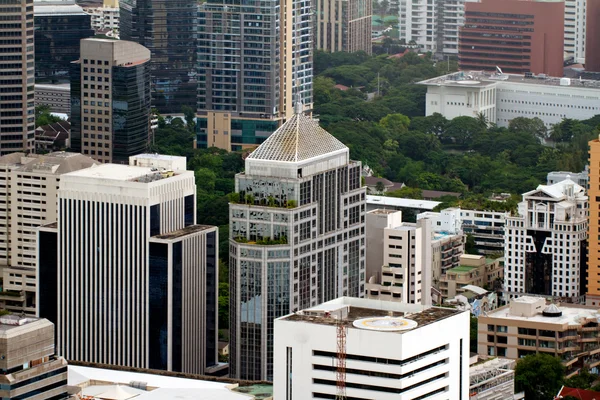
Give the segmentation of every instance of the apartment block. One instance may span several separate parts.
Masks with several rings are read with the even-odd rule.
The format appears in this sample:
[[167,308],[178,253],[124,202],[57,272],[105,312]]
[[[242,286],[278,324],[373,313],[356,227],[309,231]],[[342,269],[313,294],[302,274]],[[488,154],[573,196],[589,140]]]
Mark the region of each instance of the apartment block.
[[339,355],[341,351],[345,353],[345,397],[357,399],[467,399],[469,395],[469,313],[451,308],[442,308],[419,305],[343,297],[276,319],[275,324],[275,361],[274,398],[315,399],[332,399],[339,393],[337,386]]
[[151,107],[150,84],[150,51],[137,43],[107,39],[83,39],[81,43],[81,58],[72,64],[71,91],[71,148],[104,163],[127,163],[130,157],[148,150],[150,134],[150,115]]
[[36,295],[36,230],[40,226],[56,220],[58,189],[62,174],[90,167],[97,164],[93,159],[76,153],[55,152],[44,155],[14,153],[0,157],[0,187],[4,188],[0,195],[0,271],[3,283],[0,295],[0,304],[2,308],[10,311],[35,315],[37,302]]
[[450,269],[439,279],[439,290],[443,298],[448,299],[454,298],[456,295],[463,294],[466,286],[476,286],[482,288],[486,287],[491,290],[495,287],[502,287],[504,267],[500,259],[487,259],[483,256],[467,254],[463,254],[460,258],[460,265]]
[[91,17],[91,27],[97,32],[103,32],[110,31],[114,34],[119,32],[120,12],[119,4],[118,0],[104,0],[101,7],[94,7],[86,8],[85,10]]
[[586,245],[588,221],[588,199],[583,188],[570,180],[565,180],[553,185],[539,185],[537,189],[523,194],[523,201],[518,204],[518,215],[506,217],[504,288],[508,296],[526,293],[553,296],[574,302],[580,302],[585,292]]
[[588,256],[587,257],[587,277],[586,304],[595,306],[600,305],[600,139],[595,139],[589,142],[589,163],[590,167],[589,172],[588,201],[589,200],[587,243]]
[[426,116],[439,113],[449,119],[459,116],[477,117],[481,112],[490,122],[506,128],[512,119],[519,117],[538,118],[549,128],[567,118],[581,120],[589,119],[600,113],[600,82],[592,80],[578,80],[557,76],[549,76],[545,74],[522,74],[494,73],[477,70],[466,70],[418,82],[427,86],[426,103]]
[[523,296],[511,300],[510,304],[478,317],[478,353],[483,356],[496,356],[517,360],[529,354],[543,353],[558,357],[567,368],[567,376],[576,373],[583,368],[591,369],[600,366],[600,348],[598,340],[600,330],[597,319],[598,308],[569,304],[548,304],[544,298]]
[[350,161],[348,148],[323,129],[310,117],[298,112],[245,159],[245,172],[236,175],[235,193],[230,202],[229,246],[231,299],[230,304],[230,376],[240,379],[273,381],[273,322],[275,318],[342,296],[363,297],[365,288],[365,188],[361,186],[361,162]]
[[34,150],[35,113],[34,90],[34,52],[34,13],[33,0],[12,0],[0,3],[0,14],[2,18],[0,25],[0,30],[4,39],[0,41],[0,52],[2,56],[0,60],[0,108],[2,112],[0,116],[0,155],[4,155],[19,151],[30,152]]
[[196,189],[194,173],[178,168],[185,165],[185,158],[150,154],[130,157],[130,165],[106,164],[62,175],[59,188],[57,222],[40,227],[38,237],[38,314],[56,322],[58,352],[71,360],[199,374],[204,374],[217,363],[217,320],[218,232],[216,227],[196,225]]
[[74,0],[34,0],[35,51],[35,77],[36,83],[54,84],[69,83],[70,64],[79,59],[80,45],[80,40],[94,36],[94,31],[91,26],[91,16],[85,12]]
[[459,30],[459,70],[489,70],[494,71],[499,68],[506,73],[521,74],[530,73],[561,77],[563,76],[564,45],[565,5],[564,1],[541,1],[505,0],[500,2],[492,0],[482,0],[465,3],[464,25]]
[[[231,150],[254,148],[265,141],[284,121],[293,117],[296,107],[301,107],[304,112],[312,109],[314,28],[314,4],[300,0],[293,0],[280,6],[255,0],[247,4],[230,4],[211,0],[201,3],[198,13],[197,35],[198,39],[196,77],[198,84],[197,98],[198,128],[196,145],[201,148],[216,147]],[[369,8],[371,4],[365,0],[352,0],[359,2]]]
[[372,51],[371,35],[372,27],[372,3],[364,0],[325,0],[316,2],[316,25],[315,48],[321,50],[332,52],[344,51],[349,52],[363,51],[370,55]]
[[2,356],[0,362],[0,396],[4,399],[20,399],[33,398],[43,400],[65,399],[69,397],[67,390],[67,362],[62,357],[56,356],[54,345],[54,325],[46,319],[31,318],[14,315],[2,315],[0,319],[0,352]]
[[586,16],[587,0],[564,0],[565,6],[564,25],[565,29],[564,38],[564,51],[566,60],[572,62],[585,64],[585,56],[586,34],[587,29],[586,24]]
[[476,248],[479,254],[488,255],[498,254],[504,252],[504,231],[506,218],[510,216],[510,212],[504,212],[469,210],[460,210],[462,222],[462,229],[465,235],[471,235],[474,240]]

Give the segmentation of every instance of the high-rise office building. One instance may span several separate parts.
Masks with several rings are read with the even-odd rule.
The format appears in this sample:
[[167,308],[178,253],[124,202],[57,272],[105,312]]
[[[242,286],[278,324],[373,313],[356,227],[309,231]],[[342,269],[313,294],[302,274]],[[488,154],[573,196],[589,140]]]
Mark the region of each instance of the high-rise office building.
[[586,30],[585,59],[585,68],[587,71],[600,72],[600,0],[586,0],[586,22],[585,26]]
[[34,90],[34,19],[33,0],[13,0],[0,3],[0,30],[1,34],[0,39],[0,92],[0,156],[18,151],[30,152],[34,150],[35,113]]
[[345,295],[357,297],[364,297],[365,277],[365,188],[361,186],[361,163],[350,160],[348,148],[319,126],[318,122],[298,112],[274,133],[245,160],[245,172],[236,176],[236,191],[239,197],[230,203],[230,285],[231,289],[230,312],[230,376],[242,379],[273,380],[273,319]]
[[56,323],[58,352],[68,359],[100,363],[201,374],[217,363],[217,328],[218,232],[216,227],[195,224],[196,211],[195,202],[196,189],[194,172],[185,170],[186,158],[150,154],[131,157],[129,165],[105,164],[63,175],[60,182],[57,223],[40,228],[38,238],[38,276],[39,314]]
[[28,399],[51,400],[65,399],[69,398],[67,387],[67,363],[64,358],[55,356],[54,335],[54,326],[50,321],[43,319],[21,317],[16,315],[2,315],[0,319],[0,350],[3,354],[0,358],[0,398],[5,399]]
[[181,114],[183,106],[195,107],[198,85],[196,79],[196,54],[197,18],[198,2],[193,0],[121,0],[119,4],[120,8],[120,39],[134,41],[149,49],[152,57],[151,66],[153,105],[162,115],[175,114]]
[[600,139],[595,139],[589,142],[589,169],[588,192],[589,208],[588,233],[587,287],[586,304],[596,306],[600,305],[600,200],[600,167]]
[[527,1],[523,0],[482,0],[478,2],[465,2],[464,26],[460,28],[459,39],[459,69],[464,70],[495,70],[498,66],[503,72],[521,74],[528,72],[558,77],[563,77],[565,4],[563,0],[544,1],[540,0]]
[[316,2],[316,25],[315,48],[331,52],[337,52],[342,51],[349,52],[364,51],[371,55],[372,49],[372,3],[365,0],[325,0]]
[[35,51],[35,77],[37,83],[69,83],[70,63],[79,59],[80,45],[80,40],[94,36],[94,31],[91,26],[91,16],[84,12],[82,8],[76,4],[74,0],[34,0]]
[[14,153],[0,157],[0,187],[4,188],[0,195],[0,270],[3,283],[2,288],[4,292],[9,291],[10,295],[1,296],[0,303],[3,309],[35,315],[36,311],[36,229],[40,226],[57,220],[57,199],[59,182],[62,174],[89,167],[97,163],[90,158],[76,153],[55,152],[44,155]]
[[127,163],[130,156],[147,151],[149,143],[151,106],[150,87],[150,51],[137,43],[110,39],[83,39],[81,43],[80,59],[72,64],[71,79],[71,148],[102,162]]
[[113,34],[119,34],[119,18],[120,12],[118,0],[104,0],[102,6],[86,8],[85,11],[91,15],[91,25],[94,30],[98,32],[109,31]]
[[313,49],[313,11],[311,3],[301,0],[292,0],[285,2],[263,2],[253,1],[248,4],[233,4],[220,0],[210,0],[200,4],[198,23],[198,98],[197,109],[199,116],[197,142],[198,147],[217,147],[229,150],[252,148],[261,143],[287,119],[294,115],[295,103],[301,102],[306,110],[312,109]]
[[[534,190],[523,194],[523,201],[518,204],[518,215],[506,217],[505,230],[505,243],[504,252],[505,256],[504,289],[511,298],[517,294],[534,294],[556,296],[572,302],[580,302],[585,290],[586,244],[586,235],[588,223],[588,197],[582,187],[568,179],[552,185],[540,185]],[[590,259],[594,257],[590,250]]]

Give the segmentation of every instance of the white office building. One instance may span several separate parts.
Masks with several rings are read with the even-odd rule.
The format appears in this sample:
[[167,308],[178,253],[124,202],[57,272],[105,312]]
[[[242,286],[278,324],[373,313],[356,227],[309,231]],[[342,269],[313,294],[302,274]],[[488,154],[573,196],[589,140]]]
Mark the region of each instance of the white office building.
[[230,201],[230,376],[242,379],[259,380],[273,380],[273,322],[275,318],[342,296],[363,297],[365,284],[365,188],[361,186],[361,162],[350,161],[348,148],[319,126],[318,122],[298,112],[276,131],[245,160],[245,172],[237,175],[235,187],[237,199]]
[[571,180],[583,188],[587,188],[589,177],[589,167],[590,166],[586,165],[583,172],[576,173],[565,171],[552,171],[547,174],[547,185],[551,185],[562,181],[567,179]]
[[570,180],[565,180],[553,185],[539,185],[537,189],[523,194],[523,201],[519,203],[517,216],[506,217],[504,288],[509,296],[525,293],[556,296],[569,301],[578,302],[585,291],[585,276],[586,260],[585,245],[587,238],[587,221],[588,199],[583,188]]
[[436,48],[437,10],[435,5],[425,0],[399,0],[399,38],[405,40],[408,45],[412,40],[419,46],[421,50],[435,52]]
[[58,187],[63,174],[90,167],[98,163],[86,156],[77,153],[55,152],[44,155],[13,153],[0,157],[0,185],[3,189],[0,194],[0,264],[3,291],[8,293],[0,293],[0,303],[3,309],[15,312],[24,312],[30,315],[36,315],[36,231],[38,226],[56,221]]
[[586,29],[585,25],[586,21],[586,10],[587,0],[565,0],[565,19],[564,23],[565,31],[564,47],[565,57],[566,60],[571,60],[576,63],[585,63],[585,47]]
[[548,127],[561,122],[563,118],[582,120],[588,119],[600,113],[600,81],[580,80],[539,76],[526,77],[522,75],[506,74],[495,74],[479,71],[462,71],[418,82],[427,87],[426,102],[426,116],[438,113],[449,119],[461,116],[477,117],[481,113],[490,122],[506,128],[512,119],[519,117],[540,118]]
[[388,400],[442,399],[465,400],[469,399],[469,313],[451,308],[442,308],[411,304],[344,297],[279,318],[275,322],[275,354],[274,399],[334,399],[338,392],[336,384],[340,353],[344,355],[345,394],[346,398]]
[[57,223],[41,227],[38,234],[38,312],[56,324],[58,353],[71,360],[202,374],[217,362],[217,325],[218,233],[216,227],[196,225],[196,185],[193,171],[177,170],[177,165],[186,165],[183,157],[142,155],[130,157],[130,165],[104,164],[62,175],[59,187]]

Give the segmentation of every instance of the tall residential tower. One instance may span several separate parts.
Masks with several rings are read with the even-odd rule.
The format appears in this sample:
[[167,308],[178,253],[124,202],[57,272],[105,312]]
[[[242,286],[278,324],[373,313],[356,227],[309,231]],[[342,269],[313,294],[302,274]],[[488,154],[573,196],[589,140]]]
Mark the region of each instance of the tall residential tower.
[[230,375],[240,379],[273,380],[273,324],[275,318],[343,296],[363,297],[365,286],[365,190],[361,185],[361,163],[350,160],[348,148],[319,126],[318,122],[298,112],[284,124],[245,160],[245,172],[236,176],[236,195],[230,204],[230,284],[231,290],[230,313]]
[[363,51],[369,54],[372,52],[372,43],[371,38],[372,32],[372,3],[367,0],[326,0],[322,1],[316,1],[316,25],[315,48],[330,52],[337,52],[341,51],[350,52]]
[[300,0],[237,3],[221,0],[210,0],[201,3],[198,16],[198,96],[197,109],[199,114],[197,143],[198,147],[217,147],[229,150],[257,147],[286,120],[294,115],[294,103],[303,102],[305,111],[312,109],[313,52],[313,11],[311,2]]
[[35,113],[34,90],[34,19],[33,0],[12,0],[0,2],[0,51],[1,55],[0,61],[0,156],[18,151],[29,152],[34,150]]

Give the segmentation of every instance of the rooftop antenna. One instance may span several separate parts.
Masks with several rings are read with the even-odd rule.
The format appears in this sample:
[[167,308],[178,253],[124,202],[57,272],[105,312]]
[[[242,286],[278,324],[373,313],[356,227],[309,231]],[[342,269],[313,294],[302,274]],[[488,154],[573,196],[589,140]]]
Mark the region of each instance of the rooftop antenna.
[[503,73],[500,67],[498,66],[496,66],[496,70],[498,74],[502,75]]

